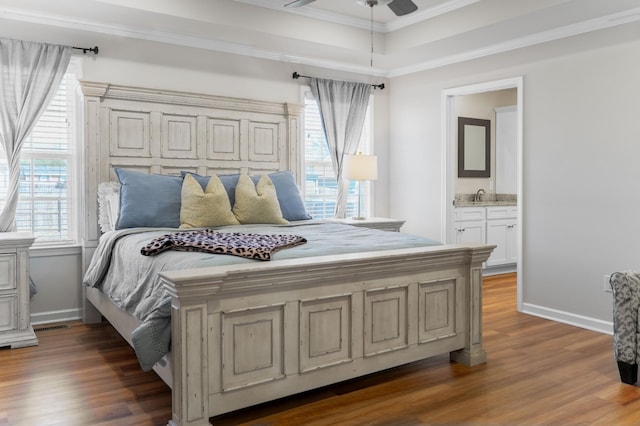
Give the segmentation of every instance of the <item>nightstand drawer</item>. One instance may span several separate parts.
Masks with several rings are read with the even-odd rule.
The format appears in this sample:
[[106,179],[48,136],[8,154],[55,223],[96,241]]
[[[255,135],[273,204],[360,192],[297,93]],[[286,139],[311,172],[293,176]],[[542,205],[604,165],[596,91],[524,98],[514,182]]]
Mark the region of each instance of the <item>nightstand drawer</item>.
[[29,285],[29,248],[35,239],[32,233],[26,232],[0,232],[0,347],[7,347],[14,348],[37,345],[38,341],[30,322]]
[[16,255],[12,254],[5,254],[0,256],[0,291],[5,290],[11,290],[16,288],[16,280],[15,276],[16,272]]
[[17,297],[16,293],[11,295],[0,295],[0,331],[6,331],[13,330],[17,329],[16,315]]

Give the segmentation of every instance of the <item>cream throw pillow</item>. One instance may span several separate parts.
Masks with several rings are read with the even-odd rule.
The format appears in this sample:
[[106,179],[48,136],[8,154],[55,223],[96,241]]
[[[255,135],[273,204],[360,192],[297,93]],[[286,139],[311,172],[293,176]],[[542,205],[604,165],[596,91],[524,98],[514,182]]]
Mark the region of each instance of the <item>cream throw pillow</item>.
[[183,229],[201,227],[212,227],[228,225],[238,225],[239,223],[232,211],[228,195],[222,183],[216,175],[212,175],[204,191],[198,181],[190,174],[186,174],[183,182],[181,195],[180,228]]
[[233,212],[237,219],[243,224],[259,223],[264,224],[288,224],[289,222],[283,218],[278,199],[275,187],[270,179],[267,175],[263,175],[255,186],[249,175],[240,175],[235,191],[235,204],[233,208]]

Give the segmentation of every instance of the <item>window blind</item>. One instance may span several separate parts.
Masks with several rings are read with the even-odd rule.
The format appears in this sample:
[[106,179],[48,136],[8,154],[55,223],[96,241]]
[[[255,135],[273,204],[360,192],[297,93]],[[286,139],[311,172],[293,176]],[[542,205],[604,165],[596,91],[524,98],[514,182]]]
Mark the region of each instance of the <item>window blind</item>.
[[[75,191],[74,178],[75,157],[76,153],[74,123],[75,110],[73,88],[75,76],[70,69],[65,75],[53,99],[24,143],[21,153],[20,170],[19,199],[16,214],[16,223],[18,231],[29,231],[34,233],[37,243],[50,242],[68,242],[76,239],[74,215],[75,209],[73,195]],[[6,155],[2,152],[0,163],[0,205],[4,205],[8,182],[8,169]]]

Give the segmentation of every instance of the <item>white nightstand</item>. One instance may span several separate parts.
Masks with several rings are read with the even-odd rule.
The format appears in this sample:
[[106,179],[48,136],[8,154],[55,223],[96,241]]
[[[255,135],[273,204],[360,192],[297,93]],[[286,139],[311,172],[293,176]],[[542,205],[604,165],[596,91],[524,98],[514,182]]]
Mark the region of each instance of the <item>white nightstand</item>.
[[405,221],[396,219],[375,217],[362,219],[344,218],[338,218],[328,219],[329,222],[337,222],[354,226],[363,227],[388,231],[399,232]]
[[14,348],[37,345],[38,341],[30,322],[29,265],[29,249],[35,238],[30,232],[0,232],[0,347],[9,347]]

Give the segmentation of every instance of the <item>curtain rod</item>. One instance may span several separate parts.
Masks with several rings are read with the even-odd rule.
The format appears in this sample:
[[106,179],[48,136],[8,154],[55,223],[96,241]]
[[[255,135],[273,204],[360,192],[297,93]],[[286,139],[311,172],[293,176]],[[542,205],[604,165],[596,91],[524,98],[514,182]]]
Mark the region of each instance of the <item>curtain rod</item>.
[[[295,72],[294,71],[292,77],[293,79],[304,78],[312,78],[312,77],[304,75],[300,75],[299,73]],[[381,90],[385,88],[384,82],[380,84],[376,85],[375,84],[371,84],[371,86],[375,89],[379,89]]]
[[90,48],[76,47],[72,47],[72,49],[81,50],[82,50],[84,55],[85,54],[88,52],[91,52],[97,55],[99,53],[99,49],[98,46],[94,46],[96,47]]

